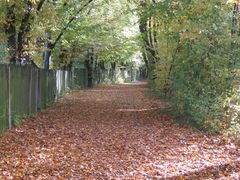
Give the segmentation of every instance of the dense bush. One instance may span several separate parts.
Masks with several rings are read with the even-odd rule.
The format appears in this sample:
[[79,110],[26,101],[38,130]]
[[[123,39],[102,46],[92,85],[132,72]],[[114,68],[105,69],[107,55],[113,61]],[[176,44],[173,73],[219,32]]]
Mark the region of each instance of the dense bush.
[[[154,46],[157,56],[157,62],[154,63],[154,68],[151,70],[155,76],[150,77],[152,88],[158,92],[161,96],[165,96],[171,100],[174,111],[178,116],[185,119],[189,122],[203,129],[217,132],[227,125],[224,119],[224,115],[229,105],[229,99],[233,93],[233,82],[235,74],[233,73],[240,56],[238,45],[239,37],[231,33],[232,15],[232,7],[225,4],[220,0],[215,0],[207,3],[203,0],[197,1],[173,1],[165,1],[155,4],[149,3],[149,8],[151,19],[155,19],[156,26],[152,26],[148,27],[148,31],[155,31],[157,40],[157,44]],[[156,8],[161,10],[156,12]]]

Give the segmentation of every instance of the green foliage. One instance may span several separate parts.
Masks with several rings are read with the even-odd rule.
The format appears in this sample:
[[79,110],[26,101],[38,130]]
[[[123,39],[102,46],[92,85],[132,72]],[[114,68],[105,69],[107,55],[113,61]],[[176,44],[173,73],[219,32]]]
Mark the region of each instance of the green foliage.
[[[99,57],[99,61],[111,62],[114,61],[123,62],[134,54],[138,49],[138,44],[135,40],[134,33],[137,34],[137,17],[131,12],[135,5],[127,0],[117,0],[111,1],[101,0],[93,1],[87,5],[88,0],[78,1],[80,0],[64,0],[54,1],[30,0],[26,1],[16,0],[9,0],[7,1],[0,1],[0,9],[2,13],[0,15],[0,44],[7,44],[7,39],[9,35],[5,33],[5,28],[7,24],[7,17],[8,7],[15,5],[13,13],[15,21],[13,25],[16,29],[16,33],[15,37],[17,41],[20,32],[21,34],[21,27],[26,16],[26,12],[30,10],[30,17],[25,24],[29,24],[30,30],[24,34],[24,38],[28,39],[28,44],[23,46],[24,50],[33,57],[36,63],[41,67],[42,65],[43,52],[47,50],[46,45],[47,41],[53,44],[60,34],[62,34],[60,40],[56,45],[52,53],[53,67],[60,68],[72,64],[74,60],[81,58],[89,48],[94,47],[96,55]],[[131,30],[133,35],[131,37],[124,34],[126,28]],[[37,8],[43,1],[43,5],[38,12]],[[27,8],[30,2],[32,8]],[[69,22],[73,17],[74,21]],[[60,57],[61,53],[65,57]],[[18,48],[18,43],[16,43],[16,47]]]
[[[67,64],[71,64],[75,60],[84,59],[87,50],[92,47],[94,48],[94,52],[97,57],[98,61],[109,62],[125,62],[139,49],[138,45],[138,41],[135,37],[138,33],[138,28],[136,24],[137,19],[135,15],[131,14],[130,7],[126,0],[117,1],[113,1],[109,3],[103,0],[94,1],[89,7],[87,11],[80,14],[76,21],[69,26],[67,30],[64,34],[60,42],[55,49],[53,53],[53,61],[55,67],[61,67]],[[69,18],[69,14],[67,15],[68,12],[60,10],[58,12],[58,17],[64,17],[64,21],[68,22],[67,21]],[[67,55],[64,57],[65,61],[59,60],[59,53],[60,55],[63,49]],[[125,35],[125,28],[130,29],[129,34]]]
[[223,130],[223,135],[229,138],[231,138],[240,142],[240,110],[239,106],[235,106],[237,105],[230,107],[228,111],[225,115],[226,127],[228,127]]
[[223,126],[223,117],[228,97],[232,94],[234,75],[233,71],[236,63],[239,61],[239,49],[233,48],[233,41],[237,42],[240,37],[231,37],[231,12],[229,7],[223,4],[222,0],[216,0],[209,2],[203,0],[197,1],[179,1],[173,0],[171,1],[165,1],[157,3],[149,3],[143,15],[143,19],[148,22],[150,18],[155,20],[155,26],[149,26],[147,33],[156,31],[157,37],[157,44],[154,48],[157,55],[157,62],[154,63],[149,70],[153,75],[151,81],[154,89],[158,91],[163,96],[169,98],[176,113],[198,127],[215,132],[219,131]]

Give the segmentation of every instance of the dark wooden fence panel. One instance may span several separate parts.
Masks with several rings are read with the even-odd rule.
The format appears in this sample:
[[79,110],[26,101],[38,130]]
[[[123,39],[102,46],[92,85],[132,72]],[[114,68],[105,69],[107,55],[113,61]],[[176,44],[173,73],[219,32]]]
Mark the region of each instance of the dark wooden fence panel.
[[32,115],[56,102],[57,98],[63,95],[68,92],[74,87],[73,76],[71,71],[56,70],[58,71],[38,69],[34,67],[30,66],[3,65],[1,65],[0,63],[0,132],[7,128],[11,128],[12,126],[17,125],[24,116]]
[[77,68],[72,71],[56,70],[47,70],[39,69],[35,67],[31,66],[27,66],[5,65],[0,64],[0,132],[7,128],[11,128],[12,126],[17,125],[24,116],[33,115],[52,104],[60,97],[75,87],[86,88],[90,85],[88,83],[95,85],[102,83],[114,83],[118,77],[129,80],[136,80],[132,76],[138,74],[138,72],[129,71],[129,72],[121,70],[121,72],[112,71],[108,69],[102,70],[98,68],[94,69],[91,76],[93,81],[89,82],[88,74],[88,70],[85,68]]
[[8,67],[5,65],[1,66],[0,67],[0,130],[1,132],[8,127],[7,115],[8,97],[8,84],[7,80],[8,72]]
[[29,97],[30,95],[29,102],[29,114],[36,114],[38,111],[38,77],[39,73],[38,69],[34,68],[31,68],[30,74],[29,91]]
[[13,121],[13,124],[17,124],[22,116],[24,115],[28,115],[29,113],[29,85],[30,77],[29,75],[31,68],[26,66],[25,67],[15,66],[11,66],[13,65],[9,66],[10,76],[10,94],[11,110],[10,108],[11,113],[11,117]]
[[77,69],[74,69],[74,76],[73,74],[74,82],[74,86],[82,88],[84,88],[88,87],[88,79],[87,74],[88,74],[86,69],[82,69],[81,68]]
[[56,72],[52,70],[51,70],[49,71],[48,72],[47,88],[47,105],[51,105],[53,101],[54,103],[56,100]]

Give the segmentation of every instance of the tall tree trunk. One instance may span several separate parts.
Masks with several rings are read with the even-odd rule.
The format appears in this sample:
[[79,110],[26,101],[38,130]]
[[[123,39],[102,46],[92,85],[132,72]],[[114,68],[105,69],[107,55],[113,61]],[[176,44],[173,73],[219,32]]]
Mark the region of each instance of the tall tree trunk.
[[[43,59],[44,64],[43,65],[45,70],[49,70],[50,60],[51,55],[52,51],[50,48],[49,49],[44,51],[43,53],[43,57],[44,61]],[[48,45],[47,46],[48,48]]]
[[146,49],[142,50],[142,54],[144,62],[145,62],[146,70],[146,78],[148,76],[148,72],[149,68],[147,56],[145,50]]
[[153,26],[152,23],[154,23],[152,19],[153,19],[152,17],[146,20],[144,17],[145,8],[146,10],[147,8],[147,4],[145,0],[141,0],[140,3],[141,6],[143,11],[141,15],[140,13],[140,22],[139,29],[142,36],[144,48],[146,50],[142,52],[145,63],[147,68],[148,74],[150,79],[153,79],[153,73],[152,73],[155,67],[155,63],[157,62],[156,50],[154,45],[156,42],[156,35],[153,30],[152,27]]
[[9,59],[10,63],[16,63],[16,24],[15,7],[15,3],[10,6],[9,7],[7,3],[7,11],[6,22],[5,31],[7,38],[7,44],[9,51],[8,50],[9,55]]
[[28,40],[26,38],[26,34],[30,32],[31,28],[29,21],[31,17],[31,14],[33,9],[33,5],[31,1],[27,0],[25,0],[25,7],[24,12],[21,23],[19,29],[17,40],[17,57],[21,59],[23,55],[24,49],[24,45],[26,45],[28,44]]
[[156,18],[153,18],[153,42],[156,49],[157,47],[157,32],[156,28],[158,27],[158,22],[157,24]]
[[[152,41],[149,41],[153,38],[152,37],[153,36],[150,36],[149,37],[148,27],[147,29],[147,24],[146,22],[142,22],[139,27],[140,31],[141,32],[144,44],[144,46],[149,57],[148,58],[149,63],[148,61],[149,66],[151,64],[155,64],[156,62],[157,56],[156,58],[156,53],[155,49],[151,46]],[[150,39],[150,37],[151,37],[152,38]]]
[[111,65],[111,81],[114,83],[116,80],[116,62],[112,62]]
[[48,70],[49,69],[50,59],[52,51],[51,35],[50,33],[46,33],[46,40],[47,38],[45,45],[45,51],[43,53],[43,66],[45,70]]
[[88,79],[88,87],[93,87],[93,63],[94,59],[93,55],[94,57],[94,52],[93,48],[90,48],[88,51],[88,55],[85,61],[86,69],[87,69]]

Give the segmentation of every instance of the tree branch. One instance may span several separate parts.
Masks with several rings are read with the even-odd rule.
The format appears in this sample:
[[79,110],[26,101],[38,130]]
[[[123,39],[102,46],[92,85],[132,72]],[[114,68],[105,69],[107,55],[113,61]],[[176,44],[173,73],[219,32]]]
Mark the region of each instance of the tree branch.
[[83,11],[83,9],[89,5],[93,0],[88,0],[88,2],[81,7],[77,12],[76,15],[70,18],[68,22],[65,27],[64,26],[60,33],[55,40],[53,44],[52,42],[51,49],[54,49],[59,40],[61,39],[64,33],[73,21],[76,20],[77,17],[75,16],[77,15],[82,11]]
[[44,3],[45,3],[46,0],[41,0],[38,5],[36,10],[38,11],[36,13],[38,14],[42,8]]

